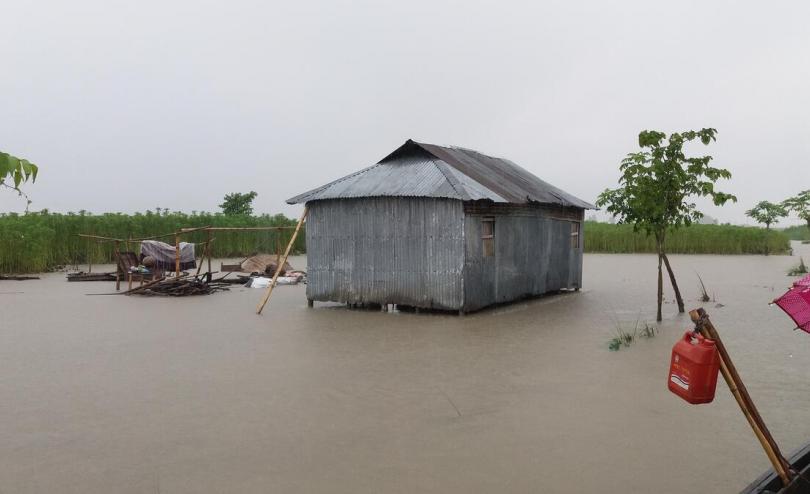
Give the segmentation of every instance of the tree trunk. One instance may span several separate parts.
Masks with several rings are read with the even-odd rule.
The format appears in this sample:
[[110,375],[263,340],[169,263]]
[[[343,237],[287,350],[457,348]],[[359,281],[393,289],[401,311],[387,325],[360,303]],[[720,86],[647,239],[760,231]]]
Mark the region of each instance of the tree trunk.
[[769,242],[770,232],[769,234],[770,227],[770,223],[766,223],[766,227],[765,246],[765,255],[768,256],[769,254]]
[[672,286],[676,296],[676,300],[678,305],[679,313],[684,313],[685,311],[684,303],[678,286],[672,269],[668,258],[665,253],[662,253],[663,259],[667,269]]
[[656,321],[662,321],[662,313],[663,291],[662,263],[662,258],[659,253],[658,260],[658,272],[657,295],[657,310]]
[[660,237],[656,236],[656,242],[658,254],[658,268],[657,291],[657,310],[656,321],[662,321],[662,313],[663,291],[662,262],[662,242]]

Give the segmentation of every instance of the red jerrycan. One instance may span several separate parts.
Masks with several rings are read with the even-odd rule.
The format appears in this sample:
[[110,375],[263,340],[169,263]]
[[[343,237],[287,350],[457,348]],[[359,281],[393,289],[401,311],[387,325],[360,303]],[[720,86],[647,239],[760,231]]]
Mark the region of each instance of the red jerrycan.
[[714,341],[706,338],[699,334],[687,331],[681,339],[673,346],[669,374],[668,387],[670,391],[692,404],[708,403],[713,401],[720,364],[719,354]]

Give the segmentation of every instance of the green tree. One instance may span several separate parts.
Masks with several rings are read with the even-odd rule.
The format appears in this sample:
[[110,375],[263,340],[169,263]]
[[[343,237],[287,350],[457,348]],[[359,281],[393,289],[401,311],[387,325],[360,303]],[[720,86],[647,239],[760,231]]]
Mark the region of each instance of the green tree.
[[[771,224],[778,223],[779,218],[782,218],[788,215],[786,208],[780,204],[775,204],[768,201],[761,201],[753,208],[744,213],[758,222],[766,225],[766,230],[769,234]],[[765,254],[769,255],[769,247],[768,240],[766,237],[765,248]]]
[[795,196],[785,200],[781,203],[787,210],[796,213],[799,218],[806,221],[808,229],[810,230],[810,190],[804,190]]
[[0,186],[11,189],[17,192],[20,196],[25,197],[28,205],[31,202],[27,195],[19,187],[28,181],[35,182],[38,172],[38,167],[26,159],[19,158],[4,152],[0,152]]
[[632,224],[635,231],[642,231],[655,237],[658,259],[657,320],[662,321],[663,282],[662,261],[665,265],[678,303],[679,312],[685,312],[684,303],[672,268],[666,254],[666,238],[669,230],[688,226],[704,216],[689,199],[696,197],[711,197],[715,205],[723,205],[729,200],[737,202],[735,196],[715,190],[715,181],[731,178],[731,173],[727,170],[709,166],[712,156],[686,157],[683,148],[686,143],[697,140],[707,145],[716,140],[716,129],[706,128],[699,131],[689,131],[668,135],[657,131],[642,131],[639,135],[639,144],[641,151],[628,154],[623,160],[619,168],[621,175],[618,188],[606,190],[598,196],[597,205],[604,208],[616,217],[618,222]]
[[223,203],[219,205],[225,215],[248,215],[246,216],[252,215],[253,211],[252,202],[257,197],[257,193],[253,190],[248,193],[231,193],[225,195]]

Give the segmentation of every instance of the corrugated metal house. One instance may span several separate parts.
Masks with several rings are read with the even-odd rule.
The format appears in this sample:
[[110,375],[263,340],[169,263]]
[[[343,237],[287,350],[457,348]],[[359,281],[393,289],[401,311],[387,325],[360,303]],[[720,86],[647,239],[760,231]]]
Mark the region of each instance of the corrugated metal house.
[[545,182],[508,160],[490,157],[468,149],[431,145],[410,140],[374,165],[288,200],[289,204],[306,203],[308,207],[306,241],[308,256],[308,300],[363,304],[389,304],[464,312],[562,289],[579,289],[582,285],[583,212],[593,206]]

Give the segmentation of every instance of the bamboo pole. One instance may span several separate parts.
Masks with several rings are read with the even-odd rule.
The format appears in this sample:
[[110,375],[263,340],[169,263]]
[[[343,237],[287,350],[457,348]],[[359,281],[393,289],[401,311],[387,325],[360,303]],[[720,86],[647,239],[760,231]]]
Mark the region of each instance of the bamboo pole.
[[274,245],[274,249],[276,253],[276,262],[277,266],[279,265],[281,256],[281,242],[280,235],[276,235]]
[[790,471],[790,464],[786,461],[773,437],[770,433],[753,401],[735,367],[716,329],[711,322],[703,309],[698,309],[697,313],[707,334],[712,339],[716,340],[716,346],[720,355],[725,361],[730,373],[734,379],[740,391],[741,395],[751,410],[754,419],[765,436],[776,452],[782,463],[786,471]]
[[175,234],[175,265],[176,277],[180,277],[180,247],[179,242],[180,244],[179,238],[180,238],[179,234]]
[[207,239],[204,245],[204,249],[201,255],[200,260],[195,276],[197,276],[200,274],[203,263],[207,256],[208,262],[208,272],[211,272],[210,249],[210,245],[214,239],[212,239],[209,231],[207,234]]
[[114,238],[95,235],[89,234],[78,234],[76,235],[82,238],[95,239],[110,241],[113,242],[121,241],[121,239]]
[[206,231],[207,239],[207,241],[206,248],[208,252],[207,261],[208,272],[210,273],[211,271],[211,258],[212,252],[210,248],[210,245],[212,241],[211,236],[211,231],[210,229]]
[[305,205],[303,212],[287,246],[282,259],[277,265],[277,267],[271,282],[266,291],[263,298],[257,306],[257,314],[261,314],[263,309],[270,297],[276,284],[277,279],[286,262],[292,247],[303,224],[308,213],[308,207]]
[[195,276],[199,276],[208,248],[209,243],[207,242],[206,241],[204,249],[201,255],[199,263],[196,271]]
[[88,273],[92,273],[92,251],[90,247],[92,245],[88,239],[88,250],[87,248],[88,256]]
[[258,231],[281,230],[291,230],[296,227],[290,226],[282,226],[260,227],[210,227],[187,228],[180,228],[180,233],[187,233],[200,230],[215,231]]
[[124,273],[121,272],[120,264],[120,242],[116,241],[114,245],[116,262],[116,291],[120,290],[120,278]]
[[720,338],[719,334],[709,319],[706,312],[701,308],[688,313],[698,329],[705,337],[714,341],[720,357],[720,370],[731,392],[773,466],[774,470],[779,476],[785,487],[791,480],[790,464],[786,461],[779,448],[763,421],[732,361]]

